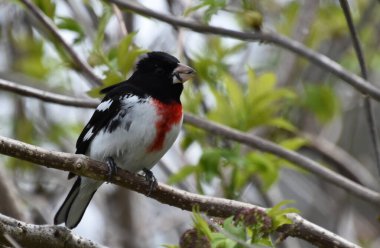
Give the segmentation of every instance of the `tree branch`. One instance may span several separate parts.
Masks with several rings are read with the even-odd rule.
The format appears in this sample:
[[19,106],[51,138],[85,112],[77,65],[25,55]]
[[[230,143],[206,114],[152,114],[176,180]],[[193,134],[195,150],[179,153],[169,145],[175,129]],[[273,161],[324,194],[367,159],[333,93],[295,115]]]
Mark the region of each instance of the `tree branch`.
[[39,99],[43,101],[54,103],[62,105],[69,106],[85,108],[96,108],[100,102],[98,100],[90,99],[82,99],[71,97],[42,90],[38,89],[28,86],[18,84],[4,79],[0,79],[0,89],[15,93],[20,95]]
[[[380,91],[361,78],[351,73],[344,70],[340,65],[323,55],[315,52],[305,47],[301,44],[284,37],[270,33],[246,33],[210,26],[203,25],[160,14],[134,3],[120,1],[118,0],[109,0],[122,7],[129,8],[138,13],[150,16],[171,24],[175,26],[180,26],[188,28],[201,33],[210,33],[217,34],[244,40],[258,40],[272,42],[306,57],[345,80],[364,92],[380,100]],[[332,183],[349,191],[362,198],[379,204],[380,200],[380,194],[370,190],[347,179],[309,159],[291,151],[288,151],[274,144],[256,137],[247,135],[225,127],[202,120],[185,114],[185,121],[194,125],[223,136],[266,152],[272,153],[293,162],[310,171],[311,171]],[[59,35],[56,29],[47,17],[28,0],[22,0],[42,22],[50,28],[55,35]],[[69,104],[69,99],[66,98],[58,100],[65,104]],[[71,55],[77,56],[73,50],[69,50]],[[51,95],[46,98],[53,99]],[[65,41],[61,38],[60,41]],[[34,97],[37,94],[33,93]]]
[[184,120],[185,122],[210,132],[216,134],[249,146],[258,149],[258,150],[270,153],[289,161],[292,162],[326,180],[331,183],[344,189],[360,198],[371,202],[380,205],[380,195],[379,193],[362,186],[346,178],[310,159],[293,151],[286,149],[271,142],[252,135],[248,135],[239,131],[233,129],[213,122],[204,120],[190,114],[186,114]]
[[[51,151],[12,139],[0,136],[0,153],[51,168],[68,171],[97,180],[104,181],[108,179],[108,168],[106,164],[102,162],[93,160],[84,155],[73,154]],[[213,216],[220,217],[225,217],[232,216],[243,209],[254,208],[263,211],[267,209],[255,205],[227,199],[205,196],[192,193],[177,189],[161,183],[148,195],[159,202],[190,211],[197,205],[201,211]],[[354,244],[304,219],[300,216],[296,214],[289,214],[288,217],[293,220],[293,224],[282,226],[280,232],[287,236],[291,236],[306,240],[316,245],[322,245],[325,247],[359,247]],[[129,172],[124,170],[117,170],[116,174],[111,179],[111,183],[127,188],[146,195],[149,193],[149,186],[144,177]],[[10,226],[16,226],[19,233],[23,233],[25,229],[19,227],[19,222],[10,222],[14,224]],[[37,227],[33,225],[30,227]]]
[[17,219],[24,220],[25,216],[24,211],[22,211],[22,204],[19,198],[17,198],[16,193],[16,188],[11,179],[8,175],[8,177],[4,175],[3,174],[4,171],[0,170],[0,194],[2,203],[0,205],[0,213],[2,213]]
[[[359,64],[362,76],[366,80],[368,79],[368,75],[363,51],[361,47],[360,43],[352,18],[348,1],[346,0],[340,0],[340,4],[344,13],[351,37],[354,48]],[[370,138],[372,142],[374,150],[375,157],[378,173],[380,176],[380,155],[378,137],[378,131],[376,127],[377,126],[375,120],[373,108],[371,101],[367,95],[364,98],[364,102],[366,117],[368,122],[370,134]]]
[[[375,205],[380,205],[380,194],[348,179],[310,159],[293,151],[284,148],[276,144],[258,137],[244,133],[217,123],[202,119],[188,113],[185,113],[184,122],[210,132],[214,134],[219,135],[246,145],[259,150],[270,153],[296,164],[333,184],[344,189],[362,199],[377,204]],[[0,87],[9,91],[15,92],[22,95],[33,97],[46,101],[56,103],[60,103],[71,106],[76,106],[70,100],[74,99],[74,102],[86,107],[96,107],[97,103],[92,100],[79,100],[75,98],[60,95],[28,87],[21,86],[5,80],[0,79]],[[17,87],[13,89],[12,85],[17,85]]]
[[380,101],[380,90],[372,85],[367,81],[360,77],[346,70],[340,65],[326,56],[316,52],[308,48],[301,43],[275,33],[263,32],[251,33],[238,31],[195,23],[195,22],[186,20],[156,12],[137,3],[129,1],[115,0],[108,0],[108,2],[114,3],[122,8],[130,10],[136,13],[163,21],[174,26],[183,27],[199,33],[213,34],[248,41],[259,41],[272,43],[278,45],[278,46],[291,51],[305,58],[332,73],[355,88],[363,94],[367,94],[378,101]]
[[321,137],[308,133],[300,133],[299,135],[307,139],[307,142],[304,146],[304,148],[311,150],[318,154],[319,156],[324,157],[329,163],[338,168],[337,169],[345,174],[347,178],[352,178],[356,181],[365,186],[371,188],[378,190],[380,189],[380,185],[376,177],[362,164],[359,161],[344,150],[327,140]]
[[70,56],[75,65],[90,79],[90,83],[94,85],[104,85],[101,79],[93,73],[91,67],[85,62],[81,59],[73,49],[71,45],[69,45],[59,33],[58,29],[50,19],[36,6],[29,0],[21,0],[27,8],[41,23],[51,34],[52,36],[60,42],[65,50]]
[[0,244],[3,247],[11,245],[13,247],[16,245],[8,243],[10,239],[18,245],[18,247],[48,247],[63,248],[67,247],[78,248],[103,248],[104,246],[97,244],[92,241],[74,234],[69,229],[60,226],[40,225],[27,224],[27,223],[14,219],[4,215],[0,214]]

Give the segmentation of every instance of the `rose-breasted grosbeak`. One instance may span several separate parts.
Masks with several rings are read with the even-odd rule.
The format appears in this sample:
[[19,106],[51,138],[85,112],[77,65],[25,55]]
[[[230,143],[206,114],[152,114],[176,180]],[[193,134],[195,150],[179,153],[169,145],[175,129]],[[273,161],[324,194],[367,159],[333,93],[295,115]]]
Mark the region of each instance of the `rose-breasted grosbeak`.
[[[84,154],[94,159],[107,162],[110,168],[110,172],[115,169],[115,165],[132,172],[143,170],[148,178],[155,179],[150,170],[161,158],[172,145],[179,133],[183,117],[180,98],[183,88],[183,83],[194,75],[194,69],[180,63],[175,57],[163,52],[149,52],[140,59],[132,76],[128,80],[106,88],[100,92],[106,94],[77,140],[76,147],[76,154]],[[77,226],[94,194],[102,182],[78,176],[71,190],[54,218],[54,224],[64,223],[69,229]],[[72,173],[68,177],[74,177]]]

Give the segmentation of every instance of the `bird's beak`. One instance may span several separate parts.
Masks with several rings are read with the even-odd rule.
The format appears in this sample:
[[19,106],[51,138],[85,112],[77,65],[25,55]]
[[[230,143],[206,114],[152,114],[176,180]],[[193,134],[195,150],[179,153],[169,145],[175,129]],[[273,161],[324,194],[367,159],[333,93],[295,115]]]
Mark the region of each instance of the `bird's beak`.
[[179,63],[177,67],[174,70],[172,75],[173,77],[173,84],[178,83],[183,83],[192,78],[195,74],[195,70],[192,68],[186,65]]

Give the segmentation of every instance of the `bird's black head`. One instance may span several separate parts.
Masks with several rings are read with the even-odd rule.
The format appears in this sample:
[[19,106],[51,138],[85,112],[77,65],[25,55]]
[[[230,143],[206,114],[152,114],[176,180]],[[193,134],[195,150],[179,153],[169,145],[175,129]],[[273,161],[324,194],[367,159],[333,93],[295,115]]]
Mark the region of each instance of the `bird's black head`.
[[189,67],[180,63],[178,59],[164,52],[159,52],[155,51],[146,54],[141,57],[136,66],[136,70],[128,81],[128,82],[132,84],[137,88],[158,99],[165,102],[175,101],[179,101],[180,95],[183,89],[183,83],[189,79],[194,75],[195,71]]

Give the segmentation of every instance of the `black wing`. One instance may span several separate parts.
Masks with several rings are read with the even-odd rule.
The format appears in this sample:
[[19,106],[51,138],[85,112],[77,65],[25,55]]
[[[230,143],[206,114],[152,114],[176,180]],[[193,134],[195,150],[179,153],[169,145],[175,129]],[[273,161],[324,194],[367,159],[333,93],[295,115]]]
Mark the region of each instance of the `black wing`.
[[[103,100],[98,106],[91,118],[87,124],[84,128],[79,137],[76,144],[76,154],[85,154],[91,142],[98,132],[105,127],[109,126],[114,128],[114,123],[109,123],[119,114],[124,115],[127,113],[120,113],[121,109],[120,97],[130,94],[142,96],[141,92],[133,86],[131,84],[129,81],[124,81],[124,82],[110,86],[102,90],[101,93],[107,93]],[[102,110],[99,109],[99,106],[103,103],[109,102],[107,101],[112,101],[110,106]],[[87,133],[91,130],[91,135]]]
[[111,120],[115,117],[120,110],[120,100],[117,98],[111,98],[105,97],[102,101],[102,103],[107,103],[108,101],[112,101],[109,107],[103,110],[96,109],[93,114],[91,118],[87,124],[82,131],[76,143],[76,154],[84,154],[86,153],[90,143],[101,129],[108,125]]
[[[116,88],[125,88],[121,86],[123,83],[113,85],[111,90],[113,94],[108,94],[104,97],[102,101],[98,106],[98,107],[94,112],[88,123],[86,125],[79,136],[76,143],[76,154],[86,154],[87,151],[90,144],[94,138],[102,128],[106,127],[111,121],[117,115],[120,110],[121,105],[120,98],[121,94],[126,94],[126,91],[120,90],[119,92]],[[99,106],[101,104],[111,100],[112,101],[109,107],[103,110],[99,110]],[[70,171],[68,178],[69,180],[76,175]],[[86,135],[91,129],[91,135],[86,136]]]
[[[107,101],[112,100],[112,102],[108,108],[102,111],[97,108],[94,112],[91,118],[87,124],[82,131],[76,142],[76,154],[85,154],[91,142],[97,134],[103,127],[107,126],[110,122],[117,114],[120,109],[120,104],[119,97],[115,98],[110,98],[106,96],[101,103],[103,103]],[[74,178],[75,174],[69,171],[68,179]],[[91,135],[86,135],[91,129]]]
[[[76,142],[76,154],[86,154],[87,151],[90,144],[99,131],[109,126],[110,129],[115,129],[116,123],[117,125],[120,120],[114,118],[118,115],[123,118],[126,113],[121,111],[121,104],[120,97],[130,94],[136,95],[142,97],[146,96],[142,91],[137,88],[128,80],[123,82],[106,88],[101,91],[101,93],[106,93],[106,95],[102,101],[99,105],[108,101],[112,101],[109,107],[102,110],[98,107],[87,124],[82,131]],[[69,179],[75,176],[75,174],[70,172],[68,176]],[[87,133],[91,130],[91,135]]]

